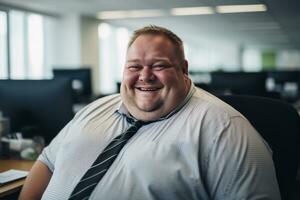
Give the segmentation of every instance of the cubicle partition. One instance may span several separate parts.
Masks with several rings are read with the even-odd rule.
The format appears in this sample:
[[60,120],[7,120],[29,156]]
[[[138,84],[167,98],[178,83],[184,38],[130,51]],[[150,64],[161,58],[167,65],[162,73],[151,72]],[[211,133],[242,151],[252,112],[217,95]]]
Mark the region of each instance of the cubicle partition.
[[300,97],[300,70],[268,70],[270,71],[250,72],[225,72],[221,71],[211,72],[196,72],[194,71],[190,74],[196,86],[197,86],[212,93],[217,95],[224,94],[239,94],[246,95],[263,96],[272,98],[281,99],[286,101],[292,103],[299,101]]

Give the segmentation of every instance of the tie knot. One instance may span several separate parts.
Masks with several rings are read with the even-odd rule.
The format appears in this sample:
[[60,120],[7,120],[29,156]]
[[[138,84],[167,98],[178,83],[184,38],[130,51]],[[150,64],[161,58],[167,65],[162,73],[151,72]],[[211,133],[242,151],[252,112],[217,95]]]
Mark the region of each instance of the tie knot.
[[132,118],[128,117],[126,117],[127,122],[128,122],[134,126],[135,126],[139,127],[150,123],[151,122],[147,122],[140,120],[136,120]]
[[135,121],[131,124],[136,127],[140,127],[148,123],[145,122],[140,120],[136,120],[138,121]]

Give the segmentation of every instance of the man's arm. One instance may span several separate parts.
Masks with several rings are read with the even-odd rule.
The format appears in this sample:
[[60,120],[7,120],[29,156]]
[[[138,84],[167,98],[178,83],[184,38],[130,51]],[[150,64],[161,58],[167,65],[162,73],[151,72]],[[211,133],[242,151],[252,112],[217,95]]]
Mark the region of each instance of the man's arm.
[[40,161],[36,161],[27,177],[24,185],[21,192],[20,197],[19,195],[19,200],[26,200],[31,199],[29,200],[41,199],[42,196],[51,178],[52,174],[52,173],[44,163]]
[[218,137],[213,140],[214,143],[210,145],[211,148],[208,156],[207,171],[207,185],[212,199],[221,200],[241,199],[254,200],[262,199],[281,200],[271,153],[255,129],[245,120],[239,117],[235,117],[231,119],[229,126],[220,133]]

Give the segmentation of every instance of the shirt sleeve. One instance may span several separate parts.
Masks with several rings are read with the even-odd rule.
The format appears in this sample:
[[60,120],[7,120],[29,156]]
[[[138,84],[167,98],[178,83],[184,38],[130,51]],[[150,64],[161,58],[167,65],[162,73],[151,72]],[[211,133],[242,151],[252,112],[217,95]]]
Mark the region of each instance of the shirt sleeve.
[[262,138],[246,119],[240,116],[231,117],[229,122],[220,133],[216,135],[208,152],[206,168],[206,182],[208,190],[212,199],[217,200],[247,200],[266,199],[275,200],[280,199],[280,194],[272,158],[272,153],[266,143]]

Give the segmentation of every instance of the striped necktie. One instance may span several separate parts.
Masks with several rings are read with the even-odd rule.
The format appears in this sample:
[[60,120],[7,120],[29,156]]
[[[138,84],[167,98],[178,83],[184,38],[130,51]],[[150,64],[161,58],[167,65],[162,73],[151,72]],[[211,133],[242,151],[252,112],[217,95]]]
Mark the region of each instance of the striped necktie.
[[127,142],[143,125],[147,124],[147,122],[139,121],[134,121],[128,117],[127,120],[133,125],[128,128],[125,132],[113,139],[104,150],[100,154],[97,158],[92,165],[84,175],[74,189],[69,198],[69,200],[87,200],[96,186],[101,180],[118,155],[118,154]]

